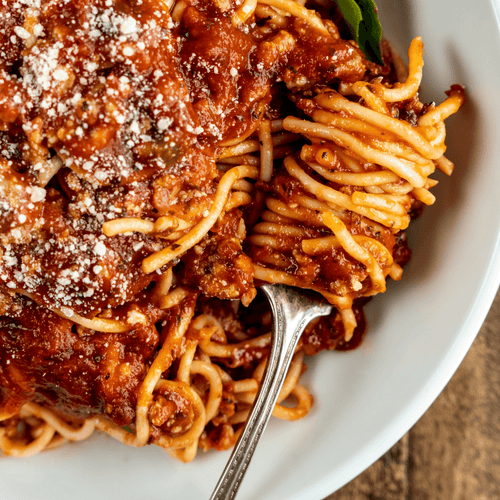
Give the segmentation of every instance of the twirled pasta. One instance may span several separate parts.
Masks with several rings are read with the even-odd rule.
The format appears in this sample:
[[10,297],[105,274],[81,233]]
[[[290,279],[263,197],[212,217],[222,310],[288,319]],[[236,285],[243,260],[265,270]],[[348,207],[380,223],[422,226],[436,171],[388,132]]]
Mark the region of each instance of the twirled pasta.
[[[288,421],[306,416],[314,401],[299,379],[306,368],[304,357],[324,349],[356,345],[363,333],[362,301],[385,290],[387,277],[399,280],[408,255],[403,232],[423,204],[432,205],[435,168],[451,175],[454,166],[445,156],[445,119],[459,109],[464,100],[463,89],[454,85],[442,105],[423,105],[418,96],[423,70],[423,42],[417,37],[410,46],[408,76],[399,83],[395,75],[405,73],[385,45],[385,66],[369,63],[354,42],[343,40],[336,25],[325,17],[324,3],[283,0],[133,2],[119,0],[110,10],[89,19],[96,29],[82,32],[86,41],[98,28],[109,37],[110,48],[93,39],[94,60],[69,60],[47,49],[76,51],[62,23],[51,20],[58,2],[42,2],[35,21],[25,13],[16,55],[25,62],[15,79],[13,65],[0,64],[0,115],[0,141],[16,139],[25,129],[25,160],[0,158],[0,195],[14,215],[12,228],[3,228],[1,275],[0,418],[0,449],[5,455],[28,456],[70,441],[86,440],[97,429],[132,447],[156,443],[182,462],[194,459],[198,449],[226,449],[235,443],[258,391],[271,341],[270,312],[255,294],[259,282],[282,283],[315,290],[336,307],[331,317],[311,323],[300,341],[273,414]],[[17,330],[43,338],[41,380],[36,389],[28,361],[20,365]],[[52,390],[54,376],[69,396],[79,397],[65,376],[67,358],[77,368],[86,391],[81,404],[64,406]],[[51,108],[47,93],[61,104]],[[100,0],[87,0],[89,6],[102,6]],[[34,116],[35,110],[48,108],[51,112]],[[22,109],[21,96],[32,105]],[[296,405],[281,404],[290,397]],[[72,251],[80,260],[71,262]]]

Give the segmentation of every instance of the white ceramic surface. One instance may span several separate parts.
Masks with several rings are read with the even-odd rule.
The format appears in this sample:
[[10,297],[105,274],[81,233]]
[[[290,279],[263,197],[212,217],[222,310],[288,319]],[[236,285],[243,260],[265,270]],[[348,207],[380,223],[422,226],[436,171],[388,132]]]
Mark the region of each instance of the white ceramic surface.
[[[421,34],[425,42],[424,99],[441,101],[448,86],[455,82],[467,85],[469,101],[457,117],[448,121],[448,155],[456,164],[456,171],[451,180],[439,175],[438,200],[410,230],[410,244],[414,251],[413,262],[406,268],[403,282],[392,285],[386,295],[378,297],[367,307],[370,331],[360,349],[348,353],[326,352],[311,360],[306,382],[317,399],[311,415],[299,422],[271,421],[240,491],[239,500],[320,500],[353,478],[391,447],[419,418],[444,387],[463,358],[483,322],[500,281],[499,248],[500,208],[500,51],[499,22],[500,0],[378,0],[386,36],[404,53],[412,37]],[[193,464],[177,463],[157,448],[129,449],[105,436],[95,436],[91,440],[25,460],[0,459],[0,498],[6,500],[94,500],[115,499],[126,500],[207,499],[230,453],[201,453]]]

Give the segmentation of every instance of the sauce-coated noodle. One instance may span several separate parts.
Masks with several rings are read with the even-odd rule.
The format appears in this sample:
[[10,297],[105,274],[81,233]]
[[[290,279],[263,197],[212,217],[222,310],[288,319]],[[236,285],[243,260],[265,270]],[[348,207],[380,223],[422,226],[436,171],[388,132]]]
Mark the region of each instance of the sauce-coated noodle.
[[273,415],[288,421],[308,414],[314,399],[299,381],[306,368],[304,358],[325,349],[348,349],[360,344],[364,332],[363,304],[372,296],[385,291],[387,276],[398,281],[410,256],[404,231],[423,206],[433,204],[434,170],[451,174],[454,165],[445,156],[445,119],[459,109],[464,99],[463,88],[454,85],[442,105],[423,105],[418,96],[423,70],[423,43],[419,37],[410,44],[408,73],[383,41],[384,66],[371,63],[328,17],[328,2],[277,0],[81,1],[45,0],[17,3],[0,0],[0,19],[16,19],[0,29],[0,181],[0,449],[5,455],[28,456],[102,431],[130,446],[157,444],[181,461],[192,461],[199,449],[226,449],[235,444],[256,396],[271,344],[271,311],[256,289],[261,282],[282,283],[314,290],[335,306],[333,314],[309,324],[297,348]]

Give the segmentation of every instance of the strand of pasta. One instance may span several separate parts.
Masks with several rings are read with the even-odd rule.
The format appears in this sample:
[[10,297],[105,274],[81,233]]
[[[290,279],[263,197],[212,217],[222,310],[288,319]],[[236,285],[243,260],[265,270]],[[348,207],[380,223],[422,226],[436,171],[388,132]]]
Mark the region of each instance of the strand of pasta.
[[340,184],[360,187],[381,185],[397,181],[400,177],[392,172],[388,171],[365,172],[361,173],[337,172],[331,172],[323,168],[319,165],[311,162],[307,164],[326,179],[333,182]]
[[410,221],[407,215],[400,215],[385,211],[369,208],[355,204],[350,197],[346,194],[324,185],[315,180],[304,172],[293,158],[290,156],[284,159],[284,165],[290,175],[298,179],[306,190],[314,195],[318,198],[336,206],[341,207],[379,222],[394,229],[405,229],[408,225]]
[[102,227],[103,232],[106,236],[111,237],[120,234],[127,234],[135,232],[139,232],[145,234],[158,233],[162,233],[168,230],[174,230],[183,231],[192,227],[192,223],[188,222],[176,217],[166,216],[160,216],[155,222],[145,219],[129,217],[115,219],[105,222]]
[[95,426],[95,421],[90,418],[83,421],[77,428],[65,422],[48,409],[31,402],[24,405],[23,410],[43,420],[62,436],[69,441],[80,441],[88,438],[94,432]]
[[268,32],[273,32],[275,29],[280,28],[285,29],[289,21],[285,15],[278,13],[276,9],[262,4],[258,4],[255,10],[255,15],[261,19],[265,19],[265,24],[260,27],[260,31],[265,33]]
[[241,206],[250,204],[252,201],[252,197],[249,193],[240,191],[233,191],[230,195],[224,206],[224,212],[228,212],[233,209]]
[[413,196],[418,200],[422,202],[427,205],[431,205],[435,203],[436,199],[434,195],[424,188],[414,188],[412,191]]
[[2,410],[0,413],[0,422],[1,422],[15,416],[18,412],[16,410],[12,411],[7,411],[6,409],[2,409]]
[[187,447],[179,449],[166,448],[166,451],[175,459],[184,463],[188,463],[192,461],[196,456],[198,448],[198,442],[194,440]]
[[225,173],[218,184],[213,203],[208,215],[184,236],[178,240],[172,245],[144,259],[142,264],[142,268],[145,273],[150,273],[160,268],[185,252],[201,241],[201,240],[216,222],[222,211],[234,182],[245,177],[253,178],[257,178],[259,174],[258,169],[248,166],[237,166]]
[[168,294],[161,297],[159,303],[159,307],[162,309],[168,309],[174,307],[178,305],[186,298],[191,294],[186,288],[178,287],[173,290]]
[[[264,210],[261,215],[262,221],[271,223],[287,225],[293,226],[295,222],[293,218],[284,216],[286,215],[279,214],[270,210]],[[274,200],[277,201],[279,200]]]
[[404,83],[395,83],[391,89],[381,84],[376,86],[377,88],[377,94],[387,102],[392,102],[403,101],[409,99],[418,92],[422,78],[423,60],[423,43],[421,37],[417,37],[412,40],[408,50],[409,62],[408,73],[408,77]]
[[108,221],[103,224],[102,229],[104,234],[109,237],[130,232],[138,232],[147,234],[153,232],[155,228],[154,222],[139,218],[130,218],[121,218]]
[[198,342],[192,339],[186,339],[186,346],[183,354],[180,358],[179,365],[177,371],[176,380],[178,380],[188,384],[190,383],[191,366],[198,346]]
[[305,230],[301,228],[295,226],[282,224],[278,224],[270,222],[262,222],[253,227],[253,234],[261,234],[281,236],[304,238],[308,236]]
[[425,178],[415,170],[413,163],[367,146],[364,142],[345,132],[328,126],[303,120],[289,116],[284,121],[284,126],[288,130],[317,138],[329,140],[353,152],[362,157],[369,162],[376,163],[392,171],[409,182],[416,187],[423,187],[425,183]]
[[357,323],[354,313],[352,308],[348,309],[342,309],[338,311],[341,317],[344,328],[344,339],[347,343],[352,339]]
[[260,181],[269,182],[271,181],[273,170],[273,145],[271,131],[271,124],[269,120],[262,121],[258,130],[259,141],[261,148],[260,147],[261,155],[261,164],[259,176]]
[[203,376],[209,383],[210,388],[208,398],[205,404],[206,418],[206,423],[216,416],[222,397],[222,383],[220,375],[218,371],[210,361],[194,360],[194,356],[199,342],[191,341],[192,345],[186,348],[185,352],[181,358],[177,375],[177,379],[187,384],[190,383],[191,374],[198,374]]
[[255,234],[255,233],[247,238],[247,242],[253,245],[260,246],[268,248],[272,248],[274,250],[292,250],[296,239],[282,235],[276,236],[277,237],[267,234]]
[[268,197],[266,200],[266,206],[275,214],[286,217],[293,220],[298,220],[302,222],[321,227],[325,225],[320,215],[316,210],[323,211],[330,209],[328,204],[311,199],[312,202],[317,202],[317,206],[313,207],[309,206],[304,196],[300,201],[302,201],[301,206],[292,208],[280,200]]
[[299,195],[294,198],[299,206],[311,213],[311,211],[315,211],[320,222],[320,225],[324,226],[322,218],[320,214],[325,211],[329,211],[333,212],[336,216],[343,220],[348,214],[347,210],[337,207],[333,207],[331,203],[325,203],[320,201],[316,198],[312,198],[308,196],[304,195]]
[[133,326],[121,321],[111,319],[95,317],[91,320],[81,316],[69,308],[63,307],[60,309],[52,309],[56,314],[77,324],[84,327],[98,332],[117,333],[125,332],[131,329]]
[[[334,170],[341,164],[355,174],[370,175],[375,173],[366,171],[360,163],[351,156],[349,156],[340,148],[332,143],[330,143],[319,149],[314,158],[316,162],[329,170]],[[407,182],[402,180],[398,175],[390,171],[384,170],[377,170],[382,175],[386,177],[389,183],[383,184],[365,185],[364,188],[366,192],[377,193],[406,194],[412,190],[413,186]],[[357,185],[357,177],[351,177],[351,172],[340,172],[326,173],[325,169],[317,170],[318,165],[316,165],[313,159],[308,156],[308,147],[304,146],[301,151],[300,156],[308,165],[327,179],[340,184],[344,184],[344,178],[347,185]],[[375,167],[375,164],[364,164],[369,165]],[[338,180],[334,176],[339,175]],[[359,179],[363,178],[360,175]],[[378,178],[373,178],[374,181]],[[346,175],[346,177],[340,177]]]
[[[257,259],[260,265],[266,266],[270,266],[276,271],[287,271],[290,267],[290,260],[285,257],[282,253],[274,251],[276,252],[265,252]],[[296,280],[293,286],[297,286],[298,280]],[[304,284],[301,285],[304,286]]]
[[251,136],[253,136],[255,132],[258,128],[263,117],[264,107],[262,103],[261,103],[255,113],[258,117],[248,128],[243,135],[239,135],[237,138],[227,140],[219,144],[219,147],[227,148],[230,152],[232,147],[238,148],[238,144],[244,144],[246,143],[245,139],[247,139]]
[[357,82],[352,85],[353,92],[363,99],[366,107],[371,109],[377,112],[382,115],[389,115],[390,117],[390,112],[385,101],[378,95],[373,92],[371,92],[368,86],[368,82]]
[[308,9],[297,3],[292,0],[258,0],[259,3],[271,6],[288,13],[305,21],[310,25],[330,38],[330,35],[326,27],[321,19],[316,12]]
[[[228,357],[233,356],[235,352],[253,347],[265,347],[269,345],[270,341],[270,334],[266,334],[255,338],[229,346],[220,346],[209,340],[201,341],[200,345],[204,351],[211,356],[220,357]],[[234,393],[238,393],[237,400],[244,401],[247,394],[251,394],[249,404],[253,403],[259,382],[262,377],[262,371],[253,374],[257,381],[250,379],[233,382]],[[287,397],[290,392],[294,390],[300,376],[301,372],[303,353],[299,353],[295,358],[290,369],[281,392],[279,401]],[[307,413],[311,405],[304,402],[311,402],[300,392],[299,403],[295,409],[282,408],[278,405],[273,412],[284,419],[283,414],[287,414],[286,419],[292,419],[299,418]],[[197,318],[197,328],[205,328],[210,327],[220,333],[223,329],[219,322],[211,316],[204,315]],[[237,413],[236,419],[231,418],[231,423],[237,424],[248,416],[248,411]]]
[[186,383],[179,381],[166,380],[162,379],[156,385],[155,390],[164,391],[171,390],[177,394],[181,393],[186,399],[190,399],[194,410],[197,414],[194,421],[188,430],[184,433],[178,436],[170,436],[163,434],[159,437],[157,444],[165,448],[172,449],[177,449],[186,448],[194,443],[196,444],[205,427],[206,419],[205,407],[200,397],[194,389]]
[[59,434],[69,441],[82,441],[91,436],[95,428],[95,423],[91,418],[84,420],[78,428],[67,424],[48,409],[34,403],[26,403],[24,406],[24,410],[37,417],[44,420],[48,424],[54,428]]
[[346,252],[354,258],[365,265],[372,281],[373,288],[379,293],[383,293],[386,287],[385,280],[381,267],[371,253],[357,243],[350,233],[345,225],[340,219],[330,212],[324,212],[322,216],[325,224],[331,229]]
[[[277,402],[280,403],[286,399],[290,394],[292,390],[297,384],[301,375],[303,366],[304,353],[297,348],[289,367],[285,380],[278,396]],[[260,384],[264,375],[265,367],[267,363],[267,359],[262,361],[261,361],[254,371],[252,375],[258,382]]]
[[457,112],[464,102],[464,96],[462,91],[458,91],[454,92],[452,91],[450,96],[442,103],[436,107],[432,108],[419,118],[418,125],[422,127],[427,127],[435,125],[442,122],[451,115]]
[[250,165],[258,167],[260,166],[260,158],[253,156],[249,153],[250,154],[244,154],[233,156],[229,156],[222,158],[218,158],[217,163],[217,167],[221,170],[228,170],[230,165]]
[[184,12],[188,6],[187,2],[183,0],[177,0],[173,8],[171,16],[174,22],[175,22],[179,23],[182,19]]
[[[276,136],[272,136],[273,124],[268,120],[264,120],[260,125],[258,130],[260,158],[259,180],[266,182],[271,180],[273,173],[275,154],[274,144],[273,141],[276,141]],[[251,211],[246,220],[248,228],[254,226],[260,216],[265,200],[264,194],[261,190],[257,190],[254,197]],[[281,123],[279,129],[283,128]]]
[[200,346],[206,354],[212,357],[225,358],[235,356],[235,353],[242,352],[246,349],[251,348],[264,348],[269,346],[271,342],[271,335],[269,332],[268,334],[264,334],[258,337],[233,344],[219,344],[215,342],[207,340],[200,342]]
[[166,11],[170,13],[170,12],[174,6],[175,0],[160,0],[160,6],[163,6]]
[[19,444],[5,435],[5,429],[0,428],[0,449],[5,455],[9,455],[17,457],[29,457],[37,454],[44,450],[50,443],[55,433],[55,429],[51,425],[44,423],[39,429],[39,435],[32,441],[28,444]]
[[257,6],[257,0],[245,0],[241,6],[237,9],[233,15],[232,19],[233,25],[237,26],[243,23],[249,19],[253,14]]
[[[298,287],[303,287],[301,280],[285,272],[269,269],[254,263],[255,274],[255,278],[270,283],[280,283]],[[321,294],[333,305],[340,309],[344,309],[352,307],[352,298],[347,296],[339,296],[314,286],[310,286],[309,288]]]
[[248,193],[252,193],[254,190],[254,185],[244,179],[240,179],[233,184],[233,189],[236,191],[242,191]]
[[[59,309],[49,309],[62,318],[67,319],[83,327],[96,331],[108,333],[120,333],[125,332],[131,329],[132,325],[122,321],[105,318],[95,317],[91,319],[86,318],[78,314],[68,307],[63,306]],[[15,292],[25,296],[36,302],[33,295],[21,289],[15,289]]]
[[[343,246],[336,235],[317,238],[303,239],[301,243],[302,249],[307,255],[316,255],[327,252],[333,248],[339,248]],[[373,238],[361,235],[351,235],[354,241],[359,245],[376,255],[383,261],[385,266],[390,267],[393,265],[393,257],[387,248],[381,243]]]
[[[364,128],[359,125],[355,127],[353,125],[358,123],[357,121],[351,124],[345,117],[339,124],[339,119],[335,114],[320,110],[313,112],[312,117],[315,121],[354,132],[378,136],[383,132],[385,132],[384,142],[390,144],[393,140],[390,135],[387,137],[388,132],[410,144],[415,150],[426,158],[431,159],[437,159],[441,157],[444,152],[444,146],[440,148],[433,147],[419,132],[416,128],[412,127],[409,123],[367,108],[357,103],[348,100],[339,94],[331,92],[320,94],[313,99],[322,107],[337,113],[343,112],[355,118],[365,125]],[[349,128],[345,125],[351,125]]]
[[411,205],[411,201],[408,195],[403,196],[384,194],[374,194],[358,191],[354,191],[351,197],[352,202],[356,205],[377,209],[389,212],[394,214],[403,216],[407,214]]
[[196,360],[191,363],[191,373],[202,375],[209,383],[209,395],[205,406],[206,408],[206,423],[217,415],[222,398],[222,392],[223,388],[220,376],[212,363],[208,363]]
[[[345,114],[340,114],[340,111],[347,111],[344,109],[338,110],[333,108],[333,106],[324,106],[323,101],[327,100],[328,105],[331,101],[335,102],[334,94],[321,94],[313,99],[324,108],[333,110],[327,111],[323,109],[318,109],[312,112],[311,117],[316,122],[331,126],[353,133],[363,134],[385,140],[393,138],[387,131],[364,120],[360,116],[356,116],[351,113],[351,116],[345,116]],[[338,97],[337,101],[344,100],[349,104],[353,104],[339,94],[335,97]],[[364,107],[359,105],[364,111],[372,111]],[[379,116],[381,112],[372,112]]]
[[[291,394],[297,398],[297,405],[293,408],[289,408],[279,404],[276,404],[271,415],[277,418],[290,421],[299,419],[305,417],[312,406],[313,402],[312,396],[310,394],[301,384],[298,384],[292,389]],[[236,412],[230,419],[230,422],[234,425],[242,423],[246,421],[251,410],[247,409]],[[246,401],[253,401],[252,395]]]
[[[394,173],[386,170],[364,170],[361,165],[352,158],[347,157],[338,147],[328,143],[325,147],[320,148],[312,158],[310,152],[310,147],[304,145],[300,154],[301,159],[307,163],[310,167],[321,175],[326,179],[339,184],[363,187],[367,192],[374,193],[406,194],[413,190],[413,186],[407,182],[401,183],[400,177]],[[342,166],[347,168],[353,172],[338,171],[334,171]],[[427,185],[430,179],[427,179]]]
[[402,267],[395,262],[394,261],[388,274],[391,278],[392,279],[396,281],[401,280],[403,272],[403,271]]
[[172,286],[173,282],[173,272],[172,268],[170,268],[162,274],[157,281],[152,295],[152,299],[154,303],[158,303],[163,297],[167,296]]
[[[235,145],[228,147],[219,154],[217,160],[219,161],[238,156],[259,152],[261,148],[260,143],[258,139],[248,139],[236,143]],[[297,134],[287,131],[279,133],[272,136],[272,143],[273,147],[281,146],[293,143],[301,138],[301,136]]]
[[[294,355],[286,377],[278,397],[277,402],[273,410],[272,415],[278,418],[286,420],[295,420],[304,417],[308,412],[312,404],[312,398],[308,392],[301,386],[298,383],[302,370],[304,353],[300,351]],[[257,392],[252,390],[236,394],[239,403],[245,403],[248,405],[252,405],[256,397]],[[236,424],[245,421],[248,416],[250,410],[244,410],[236,413],[231,419],[231,423]],[[259,384],[262,378],[267,359],[264,359],[254,371],[253,377]],[[279,404],[291,394],[295,395],[298,400],[298,404],[293,408],[285,407]]]
[[163,372],[169,367],[172,362],[175,351],[179,348],[181,341],[185,334],[188,328],[194,313],[194,307],[189,307],[181,317],[179,323],[167,336],[157,356],[148,371],[144,380],[140,386],[138,392],[136,414],[136,442],[140,445],[146,444],[149,438],[150,428],[149,426],[148,415],[149,408],[152,402],[152,394]]
[[232,381],[233,389],[235,393],[242,392],[257,392],[259,386],[259,382],[253,378],[246,379],[237,381]]

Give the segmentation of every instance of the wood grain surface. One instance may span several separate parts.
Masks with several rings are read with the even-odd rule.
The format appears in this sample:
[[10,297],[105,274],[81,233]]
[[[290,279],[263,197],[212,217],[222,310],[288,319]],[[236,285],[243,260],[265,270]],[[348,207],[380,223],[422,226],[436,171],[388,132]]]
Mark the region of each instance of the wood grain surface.
[[461,365],[445,389],[426,413],[398,443],[375,463],[347,485],[329,496],[326,500],[500,500],[500,293],[497,293],[494,303],[479,334]]

